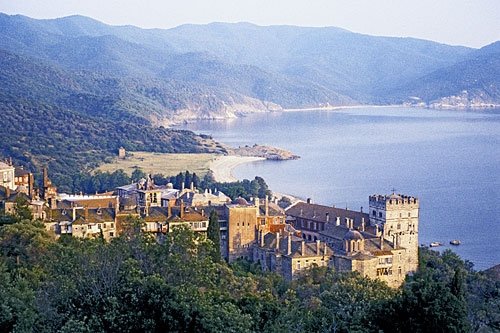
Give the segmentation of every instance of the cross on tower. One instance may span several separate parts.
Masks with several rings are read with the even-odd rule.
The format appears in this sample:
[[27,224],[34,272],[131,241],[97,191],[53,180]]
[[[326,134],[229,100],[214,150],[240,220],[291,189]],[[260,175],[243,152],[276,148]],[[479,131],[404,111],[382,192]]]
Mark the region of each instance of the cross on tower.
[[395,194],[396,189],[393,187],[392,190],[392,194]]

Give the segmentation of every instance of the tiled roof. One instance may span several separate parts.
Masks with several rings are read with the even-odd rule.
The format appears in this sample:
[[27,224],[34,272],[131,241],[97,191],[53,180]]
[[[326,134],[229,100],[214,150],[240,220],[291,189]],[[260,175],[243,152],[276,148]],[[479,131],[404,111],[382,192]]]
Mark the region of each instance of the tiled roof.
[[10,165],[0,161],[0,170],[8,169],[12,169],[14,167]]
[[21,168],[17,167],[15,169],[15,177],[19,177],[27,175],[31,174],[30,173],[30,172]]
[[345,225],[345,218],[354,219],[354,227],[360,227],[363,218],[367,225],[369,222],[369,215],[365,213],[349,210],[321,205],[304,203],[305,202],[298,202],[298,203],[286,210],[286,214],[298,218],[302,218],[314,221],[323,222],[327,223],[327,221],[335,223],[338,216],[340,219],[340,223]]

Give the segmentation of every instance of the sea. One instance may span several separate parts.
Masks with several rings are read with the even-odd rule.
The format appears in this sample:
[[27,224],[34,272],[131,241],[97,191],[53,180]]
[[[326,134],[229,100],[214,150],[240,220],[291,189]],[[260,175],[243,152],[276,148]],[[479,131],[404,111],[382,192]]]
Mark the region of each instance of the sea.
[[[181,126],[198,133],[208,134],[218,141],[234,146],[259,144],[279,147],[300,155],[301,159],[286,161],[260,161],[238,166],[232,174],[239,179],[252,179],[256,176],[263,176],[272,191],[290,194],[304,199],[311,198],[314,203],[358,210],[368,210],[368,196],[372,194],[389,194],[393,192],[419,197],[420,201],[419,242],[427,245],[432,241],[444,244],[436,250],[451,249],[474,264],[474,269],[483,270],[500,263],[500,109],[474,110],[442,110],[396,107],[360,107],[331,110],[291,111],[253,114],[241,118],[218,121],[201,120]],[[448,244],[453,239],[461,240],[461,245],[455,246]]]

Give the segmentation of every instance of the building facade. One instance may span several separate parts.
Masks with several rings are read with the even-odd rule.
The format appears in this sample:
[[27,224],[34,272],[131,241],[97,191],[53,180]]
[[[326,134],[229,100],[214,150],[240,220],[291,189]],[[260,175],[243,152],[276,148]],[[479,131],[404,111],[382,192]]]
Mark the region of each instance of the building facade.
[[389,195],[374,195],[369,197],[369,213],[359,212],[302,202],[298,203],[287,210],[287,221],[292,224],[294,228],[302,233],[301,237],[307,242],[316,241],[324,242],[332,252],[328,261],[330,267],[338,271],[356,271],[366,277],[379,279],[386,282],[390,287],[399,287],[407,275],[417,270],[418,264],[418,232],[419,202],[417,198],[393,193]]

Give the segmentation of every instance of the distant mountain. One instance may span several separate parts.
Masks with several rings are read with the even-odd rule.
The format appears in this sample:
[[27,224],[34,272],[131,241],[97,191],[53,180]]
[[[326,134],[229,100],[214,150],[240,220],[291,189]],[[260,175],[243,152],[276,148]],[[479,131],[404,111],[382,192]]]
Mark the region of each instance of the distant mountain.
[[150,77],[202,84],[224,89],[226,93],[236,92],[246,96],[292,108],[361,103],[385,103],[392,95],[392,89],[398,89],[404,83],[414,81],[439,69],[463,61],[474,49],[445,45],[429,41],[405,38],[376,37],[353,33],[339,28],[310,28],[290,26],[278,26],[262,27],[247,23],[215,23],[204,25],[185,25],[166,30],[156,29],[142,29],[130,26],[110,26],[85,17],[73,16],[52,20],[36,20],[22,16],[0,15],[0,48],[53,62],[66,68],[106,72],[112,75]]
[[473,52],[464,60],[445,68],[439,69],[417,80],[408,83],[398,91],[394,91],[395,100],[404,101],[414,104],[423,103],[435,107],[478,107],[492,105],[500,105],[500,42],[496,42]]

